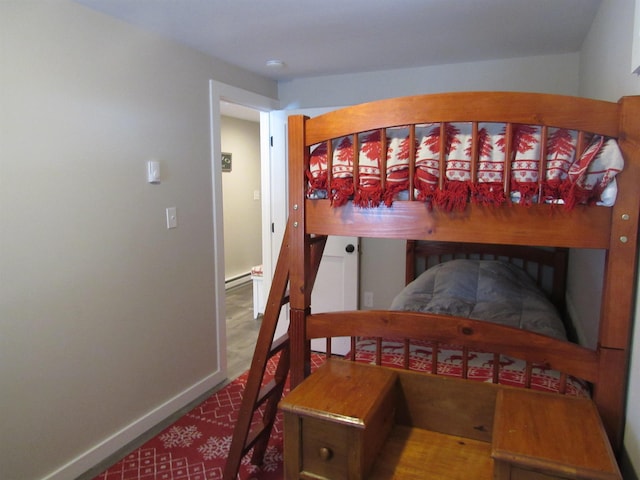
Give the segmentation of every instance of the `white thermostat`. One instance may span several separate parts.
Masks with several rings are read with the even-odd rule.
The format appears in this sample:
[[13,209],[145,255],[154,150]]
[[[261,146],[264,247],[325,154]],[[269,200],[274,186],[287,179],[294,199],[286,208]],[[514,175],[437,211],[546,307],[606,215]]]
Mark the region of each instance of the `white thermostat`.
[[148,183],[156,184],[160,183],[160,165],[158,161],[147,161],[147,179]]

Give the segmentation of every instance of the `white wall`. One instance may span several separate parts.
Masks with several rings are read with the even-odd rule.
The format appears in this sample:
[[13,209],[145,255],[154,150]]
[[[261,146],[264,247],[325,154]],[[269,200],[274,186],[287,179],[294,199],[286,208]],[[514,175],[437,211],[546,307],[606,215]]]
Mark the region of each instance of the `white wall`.
[[574,53],[466,63],[398,70],[307,78],[279,82],[278,88],[281,105],[286,109],[351,105],[379,99],[410,95],[457,91],[526,91],[575,95],[578,91],[579,54]]
[[[575,53],[469,63],[370,73],[307,78],[278,83],[280,102],[289,109],[300,108],[341,106],[391,97],[449,91],[478,91],[487,90],[528,91],[572,95],[578,95],[579,54]],[[399,240],[373,239],[363,239],[361,243],[361,263],[360,292],[369,291],[374,293],[374,308],[388,308],[394,296],[404,286],[404,242]]]
[[[632,41],[640,25],[633,25],[636,0],[604,0],[582,49],[580,65],[580,95],[612,101],[616,101],[623,95],[640,95],[640,77],[631,73],[631,61]],[[640,403],[640,351],[637,346],[640,345],[640,329],[636,328],[634,333],[627,404],[627,419],[625,429],[624,445],[627,457],[636,473],[640,471],[640,411],[637,407]],[[571,282],[577,282],[584,277],[584,272],[578,266],[600,261],[598,254],[592,251],[580,252],[580,257],[576,259],[576,270],[570,278]],[[636,296],[635,322],[640,318],[640,291]],[[591,295],[589,289],[582,292],[586,298],[596,298],[598,295]],[[589,315],[589,310],[593,311],[594,306],[587,305],[583,315]],[[625,478],[636,478],[637,474],[628,471]],[[585,288],[584,284],[578,288]]]
[[[214,79],[275,98],[276,84],[216,62],[208,57],[65,0],[0,1],[0,366],[1,404],[0,479],[27,480],[42,478],[72,479],[220,380],[214,295],[214,268],[209,107],[209,79]],[[146,184],[145,162],[152,157],[161,162],[162,184]],[[165,207],[177,206],[178,229],[166,230]]]
[[[221,151],[232,153],[232,172],[222,172],[223,205],[225,256],[225,277],[227,281],[250,272],[251,267],[262,263],[262,244],[261,187],[260,123],[228,117],[222,117],[221,126]],[[257,191],[258,199],[253,196]]]

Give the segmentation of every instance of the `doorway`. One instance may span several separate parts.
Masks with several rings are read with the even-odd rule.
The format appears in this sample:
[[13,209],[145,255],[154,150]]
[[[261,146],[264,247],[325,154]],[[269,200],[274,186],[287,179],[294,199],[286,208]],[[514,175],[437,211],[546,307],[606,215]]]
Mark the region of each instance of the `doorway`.
[[[216,288],[214,293],[216,318],[216,346],[218,370],[225,376],[229,377],[227,345],[225,271],[225,252],[224,229],[217,226],[224,226],[222,173],[222,159],[221,118],[222,102],[226,102],[230,108],[236,105],[242,105],[254,111],[258,111],[260,116],[260,159],[267,159],[267,166],[263,164],[261,170],[268,169],[268,160],[269,156],[268,145],[268,112],[279,107],[277,100],[211,80],[210,85],[210,111],[212,166],[212,190],[214,237],[214,256],[215,260],[214,271]],[[268,198],[264,188],[264,180],[261,178],[260,199]],[[261,205],[261,218],[265,219],[265,208]],[[233,170],[233,152],[224,152],[231,153],[231,167]],[[250,348],[248,355],[252,356],[254,348]]]
[[261,172],[260,112],[254,109],[223,101],[220,106],[221,112],[221,148],[224,231],[225,285],[227,290],[250,280],[251,268],[262,263],[262,211]]
[[254,289],[261,288],[261,284],[253,273],[262,262],[262,217],[260,134],[260,111],[224,101],[220,101],[221,123],[222,202],[224,222],[225,293],[227,361],[227,377],[232,380],[249,368],[261,323],[256,313]]
[[[233,105],[242,105],[260,112],[261,179],[262,217],[262,241],[263,289],[265,296],[269,292],[274,269],[286,225],[288,208],[287,201],[287,115],[295,113],[303,113],[310,116],[321,113],[318,109],[296,112],[278,110],[277,101],[227,85],[212,81],[210,98],[212,138],[213,221],[215,226],[224,226],[221,154],[221,101]],[[358,240],[333,237],[328,242],[347,241],[346,245],[337,245],[337,253],[329,254],[331,248],[326,248],[323,259],[325,274],[318,273],[320,278],[325,277],[328,288],[323,288],[316,279],[317,294],[325,293],[323,300],[318,294],[313,299],[315,312],[357,309],[358,290],[359,252],[357,245]],[[216,290],[215,295],[216,309],[218,366],[224,375],[228,377],[228,362],[226,322],[224,253],[225,247],[223,228],[215,227],[214,232],[215,278]],[[285,306],[281,312],[276,331],[276,337],[286,332],[288,321],[288,310]],[[338,286],[341,293],[341,305],[333,305],[337,297],[332,289]],[[252,357],[254,348],[248,354]],[[354,275],[347,275],[347,270]]]

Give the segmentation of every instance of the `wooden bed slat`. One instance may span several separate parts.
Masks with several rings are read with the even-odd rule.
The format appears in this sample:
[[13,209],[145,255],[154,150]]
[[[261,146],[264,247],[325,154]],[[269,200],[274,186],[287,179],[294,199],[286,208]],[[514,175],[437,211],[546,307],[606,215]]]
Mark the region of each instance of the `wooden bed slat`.
[[503,188],[505,196],[509,198],[511,190],[511,174],[513,159],[514,161],[515,152],[513,152],[513,123],[506,123],[505,144],[505,155],[503,175]]
[[436,341],[435,340],[432,344],[432,361],[431,372],[434,376],[438,374],[439,356],[440,348],[440,344]]
[[381,145],[380,152],[380,183],[383,192],[386,188],[386,184],[387,174],[386,176],[387,168],[387,148],[388,150],[386,130],[380,128],[379,133]]
[[559,394],[564,394],[566,393],[567,381],[567,376],[565,373],[561,373],[560,380]]
[[410,339],[405,339],[404,344],[404,349],[403,351],[404,355],[403,360],[403,368],[408,370],[410,366]]
[[525,374],[525,378],[524,385],[525,383],[525,388],[531,388],[531,380],[532,370],[533,366],[532,366],[531,362],[527,361],[526,363]]
[[478,145],[479,141],[478,132],[478,122],[472,122],[472,143],[471,158],[470,173],[472,181],[477,181],[478,175],[479,152]]
[[542,196],[543,184],[546,178],[547,174],[547,159],[548,137],[548,127],[544,125],[541,130],[541,144],[539,161],[538,180],[538,184],[537,193],[540,198]]
[[501,370],[500,354],[494,352],[493,357],[493,363],[492,368],[493,370],[492,383],[496,384],[499,382],[500,368]]
[[409,200],[414,202],[415,198],[415,177],[416,147],[416,140],[415,125],[410,125],[409,137],[410,145],[414,147],[409,149]]
[[462,350],[462,375],[461,375],[463,379],[467,379],[468,378],[468,374],[469,352],[469,348],[465,346]]
[[360,178],[359,155],[359,138],[357,133],[354,133],[351,140],[352,144],[353,166],[353,182],[354,188],[360,184]]
[[442,190],[444,188],[444,184],[446,177],[446,161],[448,153],[447,132],[446,128],[447,124],[443,122],[440,125],[440,133],[439,140],[440,144],[439,149],[439,169],[438,184],[438,188]]
[[333,154],[334,150],[333,145],[333,140],[329,139],[330,140],[326,140],[327,147],[327,187],[329,191],[331,191],[333,182]]

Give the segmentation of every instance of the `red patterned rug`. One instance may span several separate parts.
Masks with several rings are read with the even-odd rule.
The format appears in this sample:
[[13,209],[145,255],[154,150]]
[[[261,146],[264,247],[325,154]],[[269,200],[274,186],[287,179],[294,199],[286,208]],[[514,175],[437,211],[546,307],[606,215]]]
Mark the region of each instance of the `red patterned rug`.
[[[244,374],[214,394],[155,437],[100,475],[94,480],[206,480],[221,479],[248,374]],[[500,383],[515,386],[523,386],[527,383],[537,390],[558,392],[562,385],[560,374],[540,365],[534,366],[527,375],[525,363],[504,357],[500,357]],[[250,463],[250,454],[243,458],[239,474],[240,480],[278,480],[282,478],[283,448],[282,414],[278,413],[262,466],[258,467]],[[480,381],[491,381],[493,373],[493,354],[474,352],[468,355],[468,378]],[[463,365],[461,351],[452,348],[437,348],[437,372],[442,375],[460,377]],[[431,371],[433,350],[428,342],[414,342],[411,346],[410,358],[411,368],[418,371]],[[404,355],[404,343],[389,340],[384,343],[381,359],[384,366],[402,368]],[[356,350],[356,361],[375,364],[375,340],[362,338]],[[573,379],[568,379],[563,388],[571,395],[589,395],[588,389],[583,383]],[[324,354],[312,353],[311,366],[312,372],[325,361]],[[275,358],[269,362],[264,382],[268,382],[275,372]],[[290,390],[286,384],[285,393]]]
[[[219,391],[214,394],[155,437],[98,476],[95,480],[221,480],[248,373],[246,372]],[[258,467],[250,463],[250,454],[243,458],[239,474],[241,480],[279,480],[283,478],[283,445],[282,414],[278,413],[263,464]],[[313,370],[324,361],[324,356],[312,355]],[[275,362],[270,362],[267,369],[267,378],[275,372]],[[288,392],[288,384],[284,391]]]

